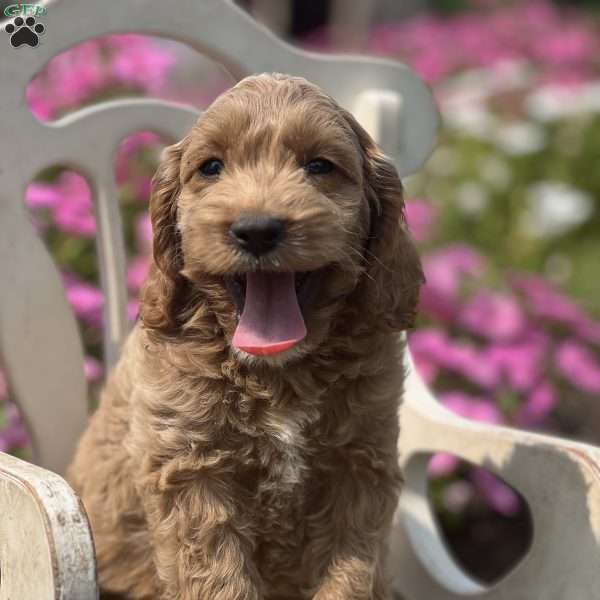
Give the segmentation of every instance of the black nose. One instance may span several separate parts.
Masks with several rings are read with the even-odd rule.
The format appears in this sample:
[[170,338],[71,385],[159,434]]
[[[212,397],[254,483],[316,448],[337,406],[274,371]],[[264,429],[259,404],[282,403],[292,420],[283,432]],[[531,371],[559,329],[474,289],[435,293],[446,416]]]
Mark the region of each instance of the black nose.
[[242,249],[258,257],[274,249],[283,238],[285,234],[285,225],[281,220],[266,216],[250,216],[241,218],[231,225],[230,230],[230,234],[237,245]]

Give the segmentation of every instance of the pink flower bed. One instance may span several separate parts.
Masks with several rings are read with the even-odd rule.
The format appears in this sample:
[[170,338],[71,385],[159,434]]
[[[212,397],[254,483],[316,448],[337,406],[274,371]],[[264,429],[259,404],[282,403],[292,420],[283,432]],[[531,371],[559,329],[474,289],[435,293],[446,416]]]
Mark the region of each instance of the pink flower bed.
[[[448,409],[465,418],[493,424],[546,430],[553,427],[549,420],[560,399],[561,390],[573,389],[585,394],[600,394],[599,323],[573,300],[536,275],[521,273],[509,275],[501,291],[486,284],[490,277],[488,260],[472,248],[462,245],[450,245],[425,252],[423,258],[427,282],[421,294],[421,312],[428,325],[419,327],[410,337],[410,346],[417,368],[428,384],[438,391],[438,399]],[[500,482],[490,485],[490,477],[472,470],[472,481],[498,511],[507,514],[519,507],[514,492]],[[436,478],[454,473],[460,461],[450,455],[437,455],[430,464],[430,471]],[[408,201],[408,225],[413,226],[411,215],[418,215],[417,228],[421,226],[426,202],[418,200],[418,211],[413,210]],[[432,242],[426,235],[422,242]]]

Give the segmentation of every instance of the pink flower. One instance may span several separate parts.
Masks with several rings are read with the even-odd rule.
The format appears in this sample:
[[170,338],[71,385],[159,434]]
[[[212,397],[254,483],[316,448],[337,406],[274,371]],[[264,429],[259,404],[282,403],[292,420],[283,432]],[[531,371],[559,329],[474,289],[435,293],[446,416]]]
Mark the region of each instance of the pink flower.
[[444,321],[451,321],[459,310],[459,295],[462,284],[469,277],[481,275],[485,264],[484,258],[474,250],[465,245],[455,244],[425,256],[423,262],[427,282],[421,290],[421,309]]
[[477,489],[481,492],[484,497],[489,503],[491,507],[501,514],[509,517],[514,515],[519,511],[521,504],[519,497],[513,489],[496,476],[485,469],[476,468],[471,471],[470,476]]
[[585,392],[593,394],[600,393],[600,363],[592,352],[576,340],[570,339],[562,343],[557,349],[555,359],[557,368],[572,385]]
[[410,347],[417,364],[423,361],[429,361],[442,368],[460,374],[468,380],[486,389],[491,389],[499,382],[499,369],[495,363],[485,359],[485,352],[467,343],[463,343],[450,340],[444,332],[438,330],[430,329],[415,332],[410,337]]
[[427,276],[427,283],[420,289],[419,310],[423,313],[447,323],[452,322],[459,307],[458,299],[449,294],[445,294],[438,288],[446,285],[451,277],[439,271],[434,267],[423,265],[429,268],[431,276]]
[[142,36],[128,34],[120,36],[114,36],[110,41],[113,48],[117,50],[112,65],[112,73],[117,80],[127,84],[132,84],[140,86],[145,90],[154,92],[160,89],[164,83],[167,75],[176,60],[173,53]]
[[427,83],[433,84],[438,82],[450,74],[455,67],[455,64],[451,57],[444,53],[442,49],[437,47],[431,47],[429,51],[420,53],[416,55],[413,61],[413,67]]
[[92,40],[84,43],[55,57],[48,63],[47,67],[30,82],[27,89],[27,100],[37,117],[42,120],[47,120],[56,117],[61,110],[72,107],[81,103],[99,90],[105,82],[105,72],[103,68],[103,56],[102,43],[98,40]]
[[96,229],[95,218],[92,210],[91,193],[86,180],[79,174],[69,171],[64,171],[53,183],[33,183],[28,186],[26,194],[26,203],[33,209],[50,208],[55,225],[64,232],[87,237],[94,237]]
[[593,24],[565,15],[547,1],[526,0],[512,3],[492,3],[484,10],[465,12],[452,17],[419,16],[396,23],[391,23],[373,28],[369,42],[369,49],[373,52],[386,55],[395,55],[410,65],[429,82],[435,84],[462,70],[499,65],[507,61],[533,64],[538,70],[548,73],[567,70],[594,73],[598,46],[596,33]]
[[47,208],[54,209],[61,197],[58,186],[54,184],[34,182],[29,184],[26,190],[25,201],[28,207],[35,210],[38,209]]
[[568,323],[578,323],[582,316],[582,311],[571,299],[556,291],[552,285],[540,277],[530,276],[517,276],[513,278],[513,284],[516,289],[523,293],[533,314],[538,317],[559,322]]
[[461,310],[459,321],[466,329],[477,335],[496,341],[504,341],[516,338],[523,330],[526,324],[525,317],[518,303],[511,297],[486,290],[482,290],[467,302]]
[[446,392],[440,396],[440,402],[447,408],[453,412],[467,419],[494,424],[502,424],[504,421],[503,415],[497,406],[491,401],[487,399],[473,396],[457,391],[458,392]]
[[73,106],[82,102],[102,87],[105,81],[105,72],[102,66],[101,48],[97,42],[90,41],[82,44],[72,52],[62,56],[58,56],[49,66],[49,78],[54,81],[56,89],[60,95],[62,104],[66,107]]
[[413,199],[406,202],[406,217],[409,228],[414,238],[418,242],[425,242],[431,237],[433,227],[436,217],[436,210],[430,202],[418,199]]
[[29,442],[28,434],[15,404],[9,402],[4,405],[5,416],[7,423],[4,428],[0,430],[0,452],[8,452],[16,448],[26,447]]
[[84,366],[86,378],[89,382],[94,382],[98,381],[102,378],[103,372],[103,367],[101,363],[96,359],[90,356],[87,356],[84,361]]
[[63,277],[65,284],[67,298],[77,316],[92,325],[100,326],[102,322],[102,310],[104,302],[104,297],[102,291],[91,285],[80,281],[70,275],[66,275]]
[[135,186],[135,193],[137,197],[142,201],[149,201],[151,194],[151,177],[141,177],[136,181]]
[[[146,149],[158,146],[161,144],[159,136],[155,133],[142,131],[133,134],[124,139],[117,150],[115,162],[115,176],[117,183],[122,184],[126,183],[133,179],[135,187],[142,185],[144,186],[143,191],[146,192],[149,188],[149,179],[146,173],[135,173],[132,164],[138,154]],[[141,181],[136,180],[141,179]]]
[[485,360],[483,352],[475,347],[465,343],[452,343],[448,347],[443,364],[449,370],[457,372],[470,381],[485,389],[492,389],[498,384],[499,378],[499,370],[493,362]]
[[127,275],[127,283],[130,291],[137,293],[141,288],[148,274],[149,268],[149,261],[147,257],[139,256],[133,258],[129,263]]
[[558,401],[556,391],[553,385],[548,382],[542,382],[535,387],[517,413],[515,417],[515,424],[524,427],[534,427],[543,423],[548,417],[554,409]]
[[529,390],[539,379],[543,370],[545,359],[550,349],[550,341],[547,335],[541,332],[532,330],[517,341],[509,344],[501,344],[490,347],[485,354],[484,359],[495,365],[499,372],[502,381],[507,383],[511,388],[520,391]]
[[138,152],[148,147],[156,146],[161,143],[158,134],[150,131],[140,131],[132,134],[123,140],[119,148],[119,152],[122,153],[125,158],[129,158],[133,156]]
[[174,63],[175,58],[171,50],[167,48],[164,42],[158,43],[143,36],[135,35],[118,35],[102,37],[82,43],[60,54],[52,59],[44,70],[31,81],[27,89],[27,101],[33,113],[41,120],[54,119],[67,109],[77,107],[109,88],[123,85],[147,91],[154,92],[162,87]]
[[439,367],[435,362],[425,355],[413,354],[413,358],[415,365],[417,371],[426,384],[433,385],[440,371]]
[[436,453],[429,462],[428,469],[429,474],[434,477],[441,477],[450,475],[455,471],[459,464],[459,459],[454,455],[447,453]]
[[49,99],[45,97],[35,90],[32,92],[31,83],[27,90],[27,101],[30,109],[34,116],[41,121],[49,121],[54,117],[55,107],[53,102]]
[[582,340],[596,344],[600,344],[600,322],[593,320],[585,315],[583,315],[575,322],[575,331]]
[[421,329],[410,334],[408,341],[415,365],[417,371],[426,383],[432,385],[441,369],[448,344],[448,339],[444,331],[434,329]]
[[593,343],[600,343],[600,323],[592,319],[587,312],[569,297],[559,292],[548,282],[540,277],[516,275],[513,279],[513,287],[524,295],[533,316],[555,323],[567,326],[576,334],[585,341]]
[[561,35],[557,36],[553,32],[549,35],[536,36],[532,41],[532,54],[541,62],[546,62],[557,66],[570,65],[592,60],[598,51],[598,45],[595,38],[592,33],[572,25],[569,27],[562,27],[561,31]]
[[148,213],[144,213],[135,218],[135,233],[136,243],[140,252],[144,254],[149,254],[152,247],[152,226],[149,214]]
[[86,237],[94,237],[96,230],[95,218],[93,214],[90,190],[86,180],[80,175],[74,172],[64,171],[53,183],[33,183],[28,186],[25,199],[28,206],[34,210],[46,208],[50,209],[55,225],[64,232]]
[[136,299],[131,299],[128,301],[127,308],[128,318],[131,323],[135,322],[139,315],[139,301]]
[[410,334],[409,339],[410,348],[416,358],[418,356],[426,356],[430,357],[438,363],[443,362],[444,358],[449,342],[447,335],[444,331],[431,328],[427,329],[423,328]]

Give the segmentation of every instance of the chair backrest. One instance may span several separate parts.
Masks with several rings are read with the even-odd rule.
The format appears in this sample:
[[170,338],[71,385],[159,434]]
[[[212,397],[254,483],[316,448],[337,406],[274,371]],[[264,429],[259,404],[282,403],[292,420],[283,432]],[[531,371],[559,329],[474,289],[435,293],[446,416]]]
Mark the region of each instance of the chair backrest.
[[157,0],[139,0],[134,3],[117,0],[59,0],[46,6],[44,43],[35,48],[22,47],[11,53],[9,44],[0,56],[0,198],[0,352],[7,372],[11,393],[24,413],[33,439],[36,463],[62,473],[88,417],[81,342],[55,267],[32,227],[23,200],[26,185],[45,167],[58,164],[71,166],[84,174],[91,183],[97,226],[97,248],[105,297],[105,359],[108,366],[114,364],[128,330],[124,243],[113,171],[113,156],[119,142],[134,131],[153,130],[171,139],[180,139],[198,116],[194,109],[151,99],[132,99],[104,102],[71,114],[55,123],[42,123],[33,116],[25,100],[26,85],[56,54],[85,40],[110,33],[136,32],[179,40],[219,62],[237,79],[251,73],[278,71],[303,75],[334,95],[346,108],[363,114],[372,133],[385,132],[381,140],[387,152],[394,157],[403,175],[415,171],[431,153],[437,126],[437,114],[427,87],[405,66],[388,61],[355,57],[323,56],[302,52],[280,41],[228,0],[180,0],[175,4]]

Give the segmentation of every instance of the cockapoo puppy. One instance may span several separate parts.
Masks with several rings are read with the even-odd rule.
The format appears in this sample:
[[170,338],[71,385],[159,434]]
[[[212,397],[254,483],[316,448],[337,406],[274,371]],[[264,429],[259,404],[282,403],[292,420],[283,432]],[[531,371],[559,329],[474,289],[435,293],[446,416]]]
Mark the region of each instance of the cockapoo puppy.
[[141,298],[141,315],[106,386],[99,407],[81,441],[69,477],[88,511],[95,539],[102,588],[138,600],[382,600],[391,598],[383,570],[386,541],[401,482],[397,456],[398,412],[404,378],[400,332],[412,325],[423,273],[404,221],[402,187],[395,169],[353,117],[326,94],[304,79],[277,74],[248,77],[216,100],[182,141],[166,149],[154,180],[150,207],[153,230],[153,264]]

